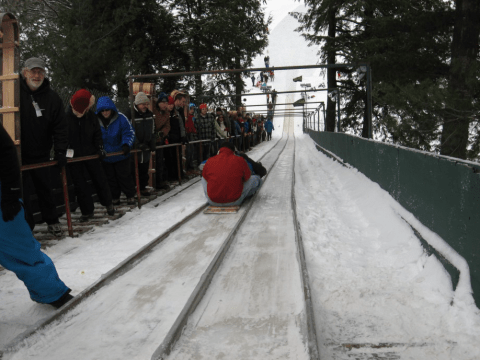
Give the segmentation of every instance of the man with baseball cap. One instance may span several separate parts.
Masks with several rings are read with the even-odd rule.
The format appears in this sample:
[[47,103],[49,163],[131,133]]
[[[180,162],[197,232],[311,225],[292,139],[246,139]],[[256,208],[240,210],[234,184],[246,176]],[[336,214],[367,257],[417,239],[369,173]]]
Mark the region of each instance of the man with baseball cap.
[[[57,93],[51,89],[49,80],[45,75],[45,62],[39,58],[33,57],[26,60],[21,72],[20,89],[20,109],[22,164],[26,165],[50,161],[50,151],[53,145],[54,151],[54,158],[58,163],[58,167],[63,168],[66,164],[66,152],[68,141],[68,133],[63,102]],[[42,168],[23,172],[24,203],[26,208],[29,225],[34,228],[33,212],[30,197],[36,192],[43,220],[48,224],[48,230],[56,236],[60,236],[64,233],[60,227],[55,203],[52,194],[52,185],[50,177],[51,168]]]

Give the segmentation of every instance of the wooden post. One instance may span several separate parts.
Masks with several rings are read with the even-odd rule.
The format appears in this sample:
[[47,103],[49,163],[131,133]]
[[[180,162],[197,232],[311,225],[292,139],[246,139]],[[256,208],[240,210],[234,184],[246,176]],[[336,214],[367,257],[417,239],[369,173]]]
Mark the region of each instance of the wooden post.
[[[12,139],[16,147],[19,161],[21,167],[21,146],[20,141],[21,137],[20,126],[20,104],[19,51],[19,30],[17,21],[13,15],[9,13],[0,13],[1,26],[0,33],[0,54],[2,62],[0,69],[1,94],[0,103],[2,107],[0,110],[0,122]],[[22,189],[22,198],[23,196],[23,187]]]
[[69,204],[69,200],[68,187],[66,172],[66,167],[62,167],[61,170],[61,176],[63,188],[66,215],[67,219],[68,228],[68,232],[70,237],[73,237],[73,231],[71,215]]

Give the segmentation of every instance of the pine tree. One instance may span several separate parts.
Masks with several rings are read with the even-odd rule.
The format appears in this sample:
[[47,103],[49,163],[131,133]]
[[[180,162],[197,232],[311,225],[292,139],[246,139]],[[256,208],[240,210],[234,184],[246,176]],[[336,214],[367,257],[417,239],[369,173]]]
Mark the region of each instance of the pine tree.
[[127,75],[161,71],[165,63],[178,61],[175,44],[180,42],[173,16],[155,0],[148,0],[140,2],[129,0],[106,0],[102,1],[86,0],[48,0],[40,2],[19,1],[15,10],[19,12],[21,26],[22,38],[29,40],[22,43],[22,59],[34,56],[46,58],[48,66],[48,74],[57,89],[77,89],[81,87],[108,93],[115,93],[119,96],[128,96]]
[[[300,29],[310,41],[321,46],[323,62],[334,48],[336,61],[355,64],[367,63],[372,67],[373,79],[374,130],[377,138],[430,151],[436,150],[444,116],[444,107],[448,97],[446,90],[448,86],[450,48],[453,25],[453,13],[448,4],[438,0],[423,0],[415,2],[413,7],[410,1],[396,0],[385,2],[372,1],[358,2],[350,1],[336,2],[329,0],[307,0],[309,10],[306,15],[296,14],[302,25]],[[338,69],[340,77],[336,79],[342,95],[342,127],[363,135],[367,135],[365,80],[360,81],[354,69]],[[328,14],[329,4],[338,6],[335,21],[335,35],[330,32],[324,35],[328,25]],[[335,41],[328,41],[335,36]]]
[[[170,4],[177,14],[177,19],[182,26],[184,41],[182,45],[185,52],[189,54],[190,60],[189,68],[193,71],[219,70],[250,67],[253,59],[256,55],[260,54],[267,44],[267,28],[270,20],[266,20],[261,4],[265,0],[178,0]],[[222,100],[215,100],[214,96],[227,92],[240,94],[244,89],[243,74],[217,74],[212,76],[196,76],[185,85],[194,89],[195,96],[201,96],[203,100],[210,98],[219,104]]]
[[[479,112],[478,100],[480,89],[478,68],[480,25],[480,4],[478,0],[456,0],[455,23],[451,48],[452,61],[449,70],[448,95],[444,115],[441,143],[441,154],[465,159],[467,155],[470,125],[473,119]],[[474,158],[478,153],[478,129],[472,150],[469,155]],[[478,128],[478,119],[476,124]]]

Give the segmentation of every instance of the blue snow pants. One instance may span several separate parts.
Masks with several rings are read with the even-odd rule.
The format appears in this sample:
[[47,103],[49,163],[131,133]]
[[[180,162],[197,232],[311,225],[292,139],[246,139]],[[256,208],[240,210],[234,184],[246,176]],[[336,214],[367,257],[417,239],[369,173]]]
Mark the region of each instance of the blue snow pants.
[[[70,290],[59,278],[55,267],[51,259],[40,250],[40,243],[34,238],[29,226],[25,219],[25,215],[23,207],[12,221],[6,222],[3,219],[3,215],[0,206],[0,265],[9,270],[15,273],[18,278],[23,281],[29,292],[31,299],[40,303],[50,303],[57,300]],[[0,201],[1,199],[1,189],[0,191]]]

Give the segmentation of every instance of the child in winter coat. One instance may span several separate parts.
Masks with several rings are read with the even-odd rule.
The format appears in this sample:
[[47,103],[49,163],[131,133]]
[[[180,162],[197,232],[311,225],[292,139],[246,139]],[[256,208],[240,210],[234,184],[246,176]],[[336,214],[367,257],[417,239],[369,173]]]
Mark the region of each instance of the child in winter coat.
[[99,99],[97,105],[96,112],[102,133],[104,148],[107,153],[120,152],[124,154],[105,158],[102,163],[106,174],[112,195],[114,205],[119,204],[121,191],[127,196],[127,204],[134,205],[135,186],[132,180],[130,169],[130,160],[129,153],[134,144],[135,134],[133,129],[129,121],[124,114],[120,113],[113,102],[107,95]]

